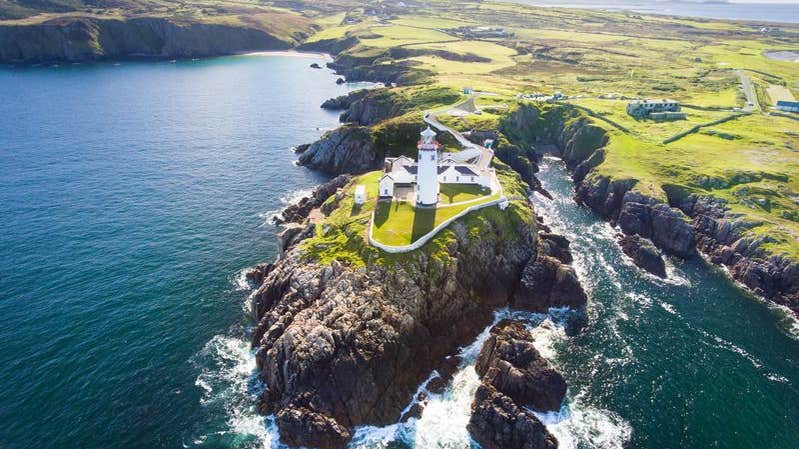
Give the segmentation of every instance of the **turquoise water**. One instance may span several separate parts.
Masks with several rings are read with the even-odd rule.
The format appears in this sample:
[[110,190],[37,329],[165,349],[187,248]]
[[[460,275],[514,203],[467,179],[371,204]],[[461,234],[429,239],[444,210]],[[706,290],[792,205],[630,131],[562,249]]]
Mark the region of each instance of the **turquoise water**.
[[[263,223],[297,193],[322,181],[322,177],[294,165],[290,146],[311,140],[336,123],[336,115],[318,109],[320,101],[352,88],[334,85],[330,73],[307,68],[315,60],[284,57],[237,57],[178,63],[107,64],[0,70],[0,331],[0,448],[236,448],[273,446],[276,436],[270,421],[253,413],[253,398],[260,386],[253,380],[254,361],[246,340],[248,325],[244,306],[249,290],[238,277],[242,269],[275,257],[275,228]],[[718,271],[699,261],[670,261],[671,278],[667,283],[642,274],[623,258],[612,240],[614,229],[571,201],[573,189],[560,162],[547,159],[540,176],[556,201],[536,200],[537,209],[556,230],[572,238],[578,272],[589,288],[588,325],[575,337],[566,337],[560,315],[518,315],[530,322],[542,352],[561,368],[571,386],[562,413],[542,416],[565,448],[799,448],[799,347],[792,321],[736,288]],[[471,396],[477,381],[471,365],[481,342],[464,349],[465,364],[446,393],[432,396],[421,420],[406,425],[359,429],[353,447],[462,448],[470,444],[465,429]]]
[[[325,129],[337,126],[337,115],[319,109],[321,101],[352,88],[335,85],[332,73],[307,67],[324,60],[286,57],[234,57],[192,62],[78,65],[53,68],[0,70],[0,315],[0,446],[4,448],[172,448],[230,428],[224,403],[215,404],[195,381],[215,362],[209,353],[224,334],[241,335],[243,293],[236,290],[235,277],[240,269],[275,258],[275,228],[263,225],[269,212],[280,208],[292,193],[323,181],[323,177],[293,165],[292,145],[314,140]],[[224,447],[247,439],[235,433],[216,436]]]

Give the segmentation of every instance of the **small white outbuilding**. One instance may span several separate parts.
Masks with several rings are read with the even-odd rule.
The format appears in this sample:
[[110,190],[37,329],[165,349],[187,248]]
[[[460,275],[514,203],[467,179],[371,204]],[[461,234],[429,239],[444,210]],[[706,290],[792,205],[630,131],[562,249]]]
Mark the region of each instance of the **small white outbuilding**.
[[393,177],[388,174],[384,174],[379,181],[379,197],[384,198],[391,198],[394,193],[394,181]]
[[355,189],[354,196],[354,200],[356,205],[361,205],[365,203],[367,198],[366,190],[364,185],[358,185]]

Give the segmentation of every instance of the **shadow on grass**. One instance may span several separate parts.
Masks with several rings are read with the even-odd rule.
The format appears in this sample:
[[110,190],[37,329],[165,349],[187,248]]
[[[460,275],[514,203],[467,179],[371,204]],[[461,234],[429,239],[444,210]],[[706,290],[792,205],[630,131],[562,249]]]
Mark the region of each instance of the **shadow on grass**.
[[426,209],[428,208],[417,208],[414,215],[411,237],[411,242],[413,242],[434,229],[435,225],[436,209],[434,208]]
[[[443,203],[450,204],[463,200],[462,201],[470,200],[483,195],[483,190],[480,185],[464,184],[445,184],[440,186],[440,195],[448,199]],[[460,199],[457,198],[458,195],[463,195],[464,197]]]
[[352,217],[360,214],[362,209],[362,205],[360,204],[353,204],[353,205],[350,212],[350,217]]
[[375,211],[374,219],[374,223],[377,227],[381,227],[387,221],[389,217],[392,203],[387,201],[380,201],[377,205]]

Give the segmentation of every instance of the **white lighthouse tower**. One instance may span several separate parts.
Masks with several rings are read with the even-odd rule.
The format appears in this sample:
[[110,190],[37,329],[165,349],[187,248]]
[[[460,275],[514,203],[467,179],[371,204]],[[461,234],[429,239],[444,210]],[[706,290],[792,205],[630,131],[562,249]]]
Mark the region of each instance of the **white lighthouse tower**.
[[438,152],[440,145],[435,139],[436,133],[428,126],[421,134],[421,139],[418,145],[417,181],[416,198],[417,205],[422,206],[435,206],[438,201],[439,190],[438,173]]

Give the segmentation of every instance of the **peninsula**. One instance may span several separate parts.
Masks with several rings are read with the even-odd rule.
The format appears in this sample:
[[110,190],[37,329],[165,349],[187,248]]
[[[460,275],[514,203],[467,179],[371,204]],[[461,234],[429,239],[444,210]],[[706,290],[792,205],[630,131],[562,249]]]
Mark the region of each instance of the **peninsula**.
[[[420,416],[425,392],[444,388],[460,364],[458,350],[490,326],[498,308],[543,313],[555,307],[581,311],[588,299],[575,271],[569,241],[550,230],[531,204],[530,195],[549,196],[536,177],[544,154],[561,158],[572,172],[577,201],[618,226],[620,247],[637,265],[656,276],[667,277],[664,259],[702,257],[725,268],[731,278],[770,303],[799,314],[799,116],[794,109],[799,87],[799,65],[792,59],[772,57],[799,48],[799,26],[691,19],[623,12],[581,11],[497,2],[400,1],[138,2],[129,5],[55,2],[36,7],[10,0],[0,2],[0,62],[11,64],[52,64],[136,58],[191,58],[275,49],[324,52],[334,56],[327,68],[349,82],[372,81],[384,86],[329,99],[321,107],[340,112],[341,126],[295,148],[299,164],[331,175],[332,179],[281,213],[280,257],[246,273],[256,287],[249,303],[255,323],[251,338],[263,387],[256,402],[259,413],[273,415],[282,442],[292,447],[343,448],[360,426],[385,426]],[[549,449],[559,444],[540,419],[542,413],[560,410],[568,387],[562,376],[535,350],[529,330],[517,320],[495,323],[474,367],[479,379],[467,430],[485,449]]]

